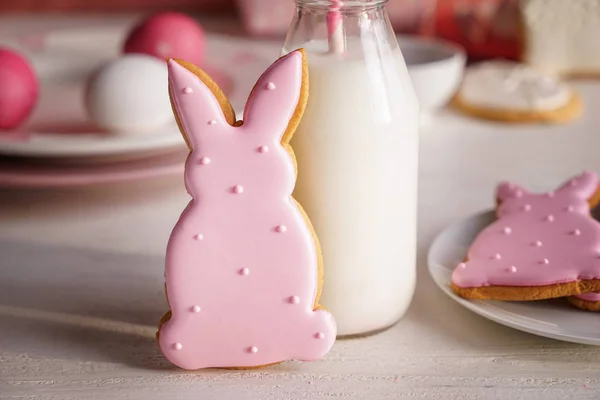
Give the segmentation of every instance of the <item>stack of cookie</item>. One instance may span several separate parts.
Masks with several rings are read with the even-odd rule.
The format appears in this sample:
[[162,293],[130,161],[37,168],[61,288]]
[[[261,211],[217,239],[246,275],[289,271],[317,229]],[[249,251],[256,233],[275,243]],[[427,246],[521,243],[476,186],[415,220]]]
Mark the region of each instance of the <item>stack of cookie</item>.
[[590,172],[585,172],[570,180],[555,190],[540,194],[532,193],[514,183],[501,183],[496,191],[497,209],[497,220],[479,233],[469,250],[466,259],[456,267],[452,275],[452,290],[463,298],[511,301],[531,301],[566,297],[574,306],[591,311],[600,311],[600,230],[600,223],[592,217],[591,211],[600,201],[600,189],[597,174]]

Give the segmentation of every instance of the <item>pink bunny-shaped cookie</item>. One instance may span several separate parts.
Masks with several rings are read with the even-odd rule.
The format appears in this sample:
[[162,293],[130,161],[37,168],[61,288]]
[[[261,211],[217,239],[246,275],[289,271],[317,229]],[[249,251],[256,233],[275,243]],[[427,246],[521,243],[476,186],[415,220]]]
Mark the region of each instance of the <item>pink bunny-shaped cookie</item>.
[[598,177],[590,172],[586,172],[570,180],[555,191],[542,194],[534,194],[514,184],[504,183],[497,188],[497,220],[481,232],[470,247],[466,261],[458,265],[452,275],[452,286],[455,292],[466,298],[504,300],[535,300],[568,296],[600,290],[600,224],[590,214],[590,203],[597,202]]
[[304,110],[308,94],[307,67],[304,52],[299,49],[279,59],[259,79],[246,104],[243,123],[236,123],[231,106],[212,80],[191,64],[174,60],[168,61],[170,94],[179,125],[191,149],[186,165],[185,185],[193,198],[173,230],[167,249],[165,278],[167,295],[171,311],[164,317],[158,334],[161,350],[172,363],[184,369],[215,367],[255,367],[293,359],[311,361],[324,356],[335,342],[336,328],[332,315],[318,306],[321,281],[319,248],[310,223],[301,208],[292,197],[296,176],[295,163],[289,142]]

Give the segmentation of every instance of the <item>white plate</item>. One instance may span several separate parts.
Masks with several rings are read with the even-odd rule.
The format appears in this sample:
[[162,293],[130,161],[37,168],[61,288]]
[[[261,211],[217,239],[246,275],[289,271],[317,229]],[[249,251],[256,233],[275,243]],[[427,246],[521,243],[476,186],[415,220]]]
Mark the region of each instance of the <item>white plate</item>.
[[576,343],[595,345],[600,345],[600,314],[579,310],[569,305],[565,299],[558,299],[546,301],[524,302],[472,301],[463,299],[453,293],[450,287],[452,270],[465,256],[470,245],[480,231],[494,221],[495,217],[492,211],[479,214],[451,225],[438,235],[429,250],[428,259],[429,272],[437,285],[451,298],[466,308],[484,317],[501,324],[520,330],[541,336]]
[[[25,46],[26,39],[6,43],[23,52],[31,61],[41,81],[41,96],[35,111],[22,130],[26,132],[25,140],[3,140],[0,133],[0,154],[23,157],[101,157],[123,158],[134,157],[151,152],[156,153],[185,147],[185,143],[174,122],[170,125],[151,132],[137,133],[128,132],[120,134],[100,132],[88,122],[82,100],[85,80],[89,74],[105,62],[118,56],[125,33],[103,28],[54,31],[46,34],[34,48]],[[277,55],[273,45],[219,35],[207,35],[207,48],[206,53],[207,65],[203,66],[223,88],[238,113],[242,108],[254,82]]]

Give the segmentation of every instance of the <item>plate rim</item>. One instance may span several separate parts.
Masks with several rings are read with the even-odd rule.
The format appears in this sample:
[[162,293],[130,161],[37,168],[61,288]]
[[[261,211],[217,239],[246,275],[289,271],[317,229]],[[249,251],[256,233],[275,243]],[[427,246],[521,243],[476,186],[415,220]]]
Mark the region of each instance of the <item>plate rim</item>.
[[[494,209],[487,209],[455,221],[442,229],[436,236],[429,247],[427,254],[427,264],[429,275],[438,288],[449,297],[463,307],[480,316],[499,324],[534,335],[567,342],[587,345],[600,346],[600,338],[596,339],[590,338],[574,331],[571,333],[558,332],[536,329],[522,323],[514,318],[514,315],[521,315],[515,313],[500,309],[494,306],[491,300],[470,300],[464,299],[454,293],[446,281],[434,271],[438,268],[443,268],[445,267],[433,259],[433,256],[442,245],[443,238],[459,226],[469,221],[473,221],[485,218],[489,218],[496,214]],[[501,316],[507,317],[502,320]],[[521,318],[527,318],[522,315]]]
[[[39,145],[28,149],[22,141],[4,140],[0,137],[0,156],[43,158],[54,158],[101,157],[120,156],[148,151],[167,152],[186,147],[178,128],[175,124],[169,124],[163,127],[157,127],[152,141],[138,141],[135,147],[130,146],[122,147],[118,144],[96,148],[89,146],[76,150],[71,146],[64,148],[54,148],[49,151],[45,146]],[[263,64],[269,65],[263,51],[257,51],[252,65],[247,66],[242,73],[231,74],[237,67],[227,62],[226,58],[235,54],[234,49],[241,51],[246,51],[244,45],[249,40],[236,37],[234,41],[227,35],[216,33],[207,33],[206,40],[212,42],[208,48],[225,43],[227,50],[213,58],[207,64],[207,70],[220,70],[231,83],[231,92],[226,95],[232,103],[239,103],[246,100],[248,93],[239,88],[253,75],[259,74],[255,79],[264,71]],[[114,30],[99,26],[64,29],[57,28],[45,33],[50,41],[54,35],[59,37],[67,32],[71,35],[75,33],[81,34],[109,36],[116,35]],[[57,132],[45,132],[35,131],[28,134],[29,138],[25,143],[33,139],[40,138],[45,141],[47,137],[61,134]],[[240,105],[235,108],[237,116],[241,119],[244,108]],[[263,48],[269,48],[270,43],[256,43],[257,49]],[[5,38],[7,43],[26,35],[16,36]],[[142,133],[122,133],[129,136],[144,134]],[[157,131],[168,131],[171,133],[159,135]],[[65,136],[78,135],[71,133]],[[70,49],[78,50],[76,46]],[[82,134],[83,137],[91,134]]]

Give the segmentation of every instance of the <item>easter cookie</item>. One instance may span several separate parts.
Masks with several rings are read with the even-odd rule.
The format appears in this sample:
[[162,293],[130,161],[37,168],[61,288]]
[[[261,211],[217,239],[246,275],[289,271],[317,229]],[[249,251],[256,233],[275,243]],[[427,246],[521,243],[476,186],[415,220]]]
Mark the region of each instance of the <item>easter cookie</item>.
[[467,69],[461,88],[453,101],[455,108],[469,115],[479,118],[504,122],[523,123],[558,123],[572,120],[580,116],[583,108],[581,99],[569,86],[553,77],[542,73],[530,67],[514,62],[495,60],[475,64]]
[[292,197],[296,176],[294,156],[289,142],[301,118],[308,97],[308,71],[304,51],[298,50],[278,59],[258,80],[245,107],[243,122],[236,122],[232,107],[215,83],[199,69],[188,63],[177,60],[169,60],[169,88],[174,111],[181,130],[191,150],[186,163],[185,185],[192,198],[172,232],[167,248],[165,273],[166,289],[170,310],[163,319],[157,335],[161,350],[171,362],[182,368],[191,370],[210,367],[249,368],[267,365],[292,359],[309,361],[321,358],[330,350],[336,338],[336,325],[331,315],[318,304],[322,282],[322,263],[318,242],[310,222],[301,207]]
[[598,201],[598,178],[594,173],[586,172],[570,180],[554,191],[535,195],[513,183],[501,183],[497,190],[497,220],[480,232],[470,247],[465,262],[459,264],[453,272],[451,287],[461,297],[472,299],[512,300],[518,301],[547,299],[600,291],[600,223],[592,218],[590,210]]
[[578,308],[588,311],[600,312],[600,293],[589,293],[581,295],[571,296],[566,299],[573,305]]

